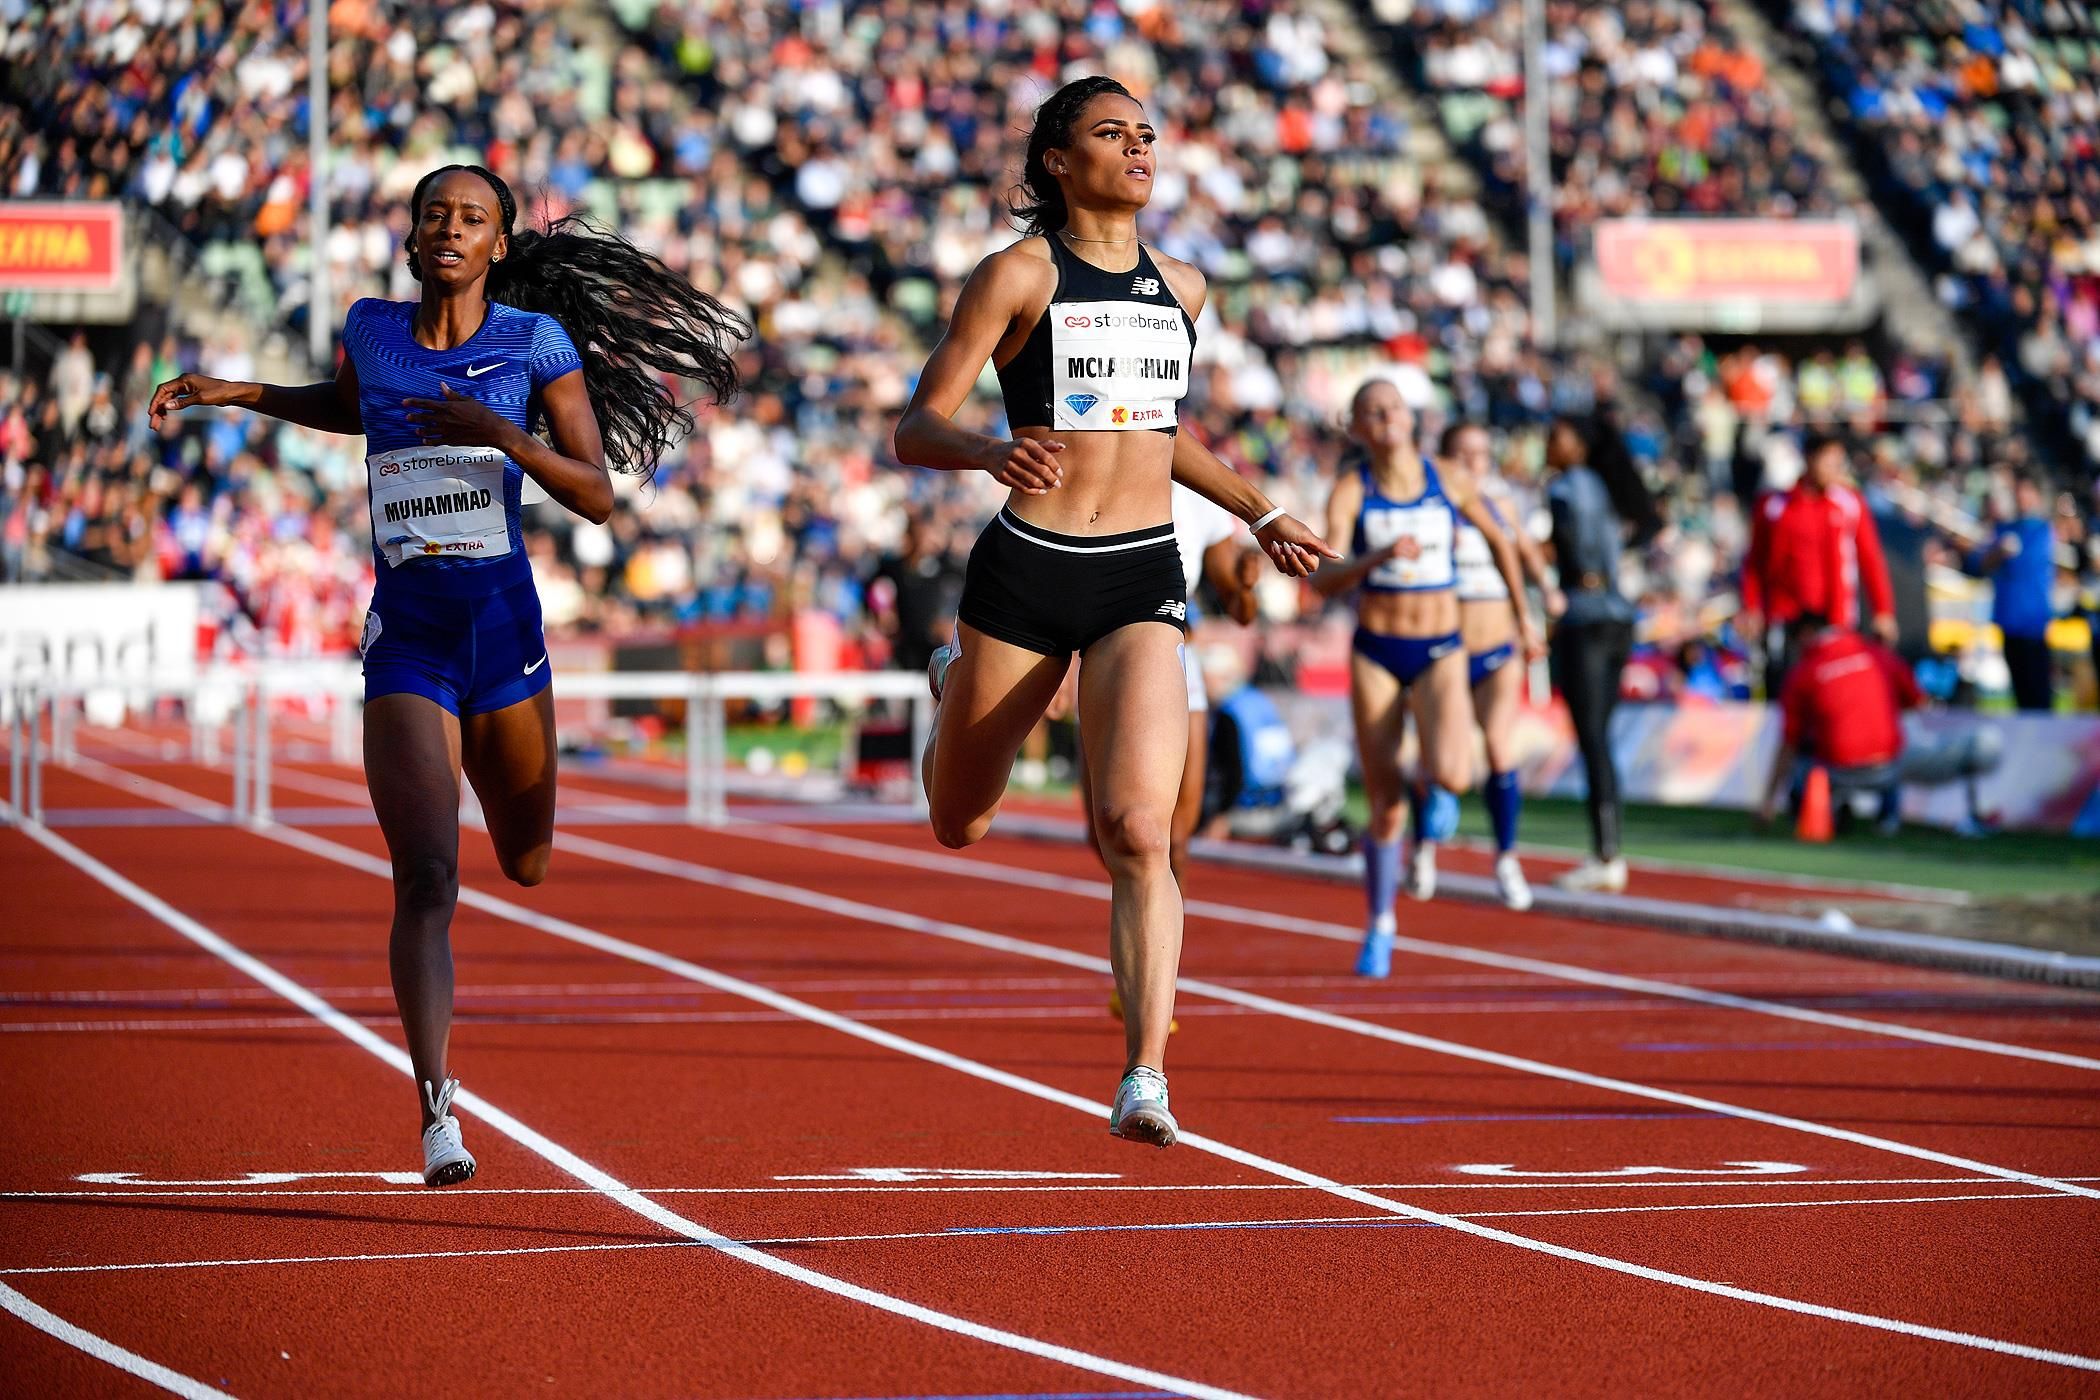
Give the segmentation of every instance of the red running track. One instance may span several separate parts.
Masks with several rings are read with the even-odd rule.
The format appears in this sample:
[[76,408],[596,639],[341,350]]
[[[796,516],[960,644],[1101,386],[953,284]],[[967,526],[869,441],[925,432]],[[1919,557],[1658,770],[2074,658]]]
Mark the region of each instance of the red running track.
[[[1003,840],[952,858],[915,829],[579,829],[541,890],[505,888],[480,841],[466,842],[455,1065],[482,1104],[463,1116],[483,1169],[469,1189],[433,1193],[380,1178],[418,1165],[409,1084],[373,1050],[396,1042],[381,938],[389,897],[369,825],[296,832],[112,825],[0,836],[7,857],[4,1104],[1,1276],[10,1311],[85,1329],[70,1342],[0,1317],[0,1365],[30,1393],[104,1394],[148,1387],[98,1356],[240,1394],[571,1391],[783,1396],[1494,1393],[1830,1394],[1893,1390],[2091,1394],[2100,1340],[2089,1297],[2100,1232],[2100,997],[1586,923],[1431,905],[1406,930],[1429,942],[1848,1016],[1877,1034],[1415,950],[1382,986],[1350,979],[1345,941],[1354,899],[1332,884],[1204,868],[1188,936],[1175,1106],[1200,1144],[1158,1154],[1108,1139],[1099,1119],[1122,1053],[1098,963],[1105,909],[1082,852]],[[225,775],[168,764],[127,790],[105,770],[51,774],[53,806],[157,808],[188,793],[223,799]],[[268,988],[170,923],[267,964]],[[701,1228],[753,1245],[764,1261],[690,1238]]]

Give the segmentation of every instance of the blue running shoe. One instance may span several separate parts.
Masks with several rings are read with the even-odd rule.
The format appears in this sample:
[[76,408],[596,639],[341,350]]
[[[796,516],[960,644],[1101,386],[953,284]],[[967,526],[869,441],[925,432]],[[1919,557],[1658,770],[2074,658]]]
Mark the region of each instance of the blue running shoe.
[[1429,791],[1422,827],[1419,838],[1434,844],[1442,844],[1451,840],[1458,830],[1460,815],[1459,801],[1455,794],[1441,787],[1432,787]]
[[1356,976],[1383,979],[1390,975],[1395,929],[1394,921],[1389,917],[1376,920],[1367,932],[1361,946],[1355,968]]

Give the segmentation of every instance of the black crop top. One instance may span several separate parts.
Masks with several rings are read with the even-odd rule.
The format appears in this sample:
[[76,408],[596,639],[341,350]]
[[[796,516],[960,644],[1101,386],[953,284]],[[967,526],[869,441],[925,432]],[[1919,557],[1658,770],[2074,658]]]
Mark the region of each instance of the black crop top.
[[1017,354],[998,373],[1010,428],[1103,431],[1153,430],[1173,434],[1178,427],[1178,403],[1187,393],[1196,327],[1141,243],[1134,270],[1106,272],[1069,251],[1060,235],[1048,236],[1058,276],[1049,305]]

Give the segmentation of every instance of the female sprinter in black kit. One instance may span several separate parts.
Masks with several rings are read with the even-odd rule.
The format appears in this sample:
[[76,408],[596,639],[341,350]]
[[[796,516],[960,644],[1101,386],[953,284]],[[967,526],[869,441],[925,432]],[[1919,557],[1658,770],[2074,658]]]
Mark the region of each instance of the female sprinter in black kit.
[[[1144,248],[1135,224],[1152,191],[1155,133],[1142,108],[1118,82],[1096,76],[1067,84],[1040,107],[1029,139],[1018,213],[1029,237],[983,261],[971,276],[896,432],[896,456],[907,465],[988,472],[1013,492],[973,548],[953,646],[937,652],[929,672],[940,707],[923,771],[935,833],[945,846],[964,847],[984,837],[998,811],[1018,748],[1052,701],[1076,652],[1084,656],[1078,697],[1097,835],[1113,881],[1110,954],[1126,1015],[1126,1066],[1108,1121],[1112,1134],[1165,1147],[1176,1139],[1163,1067],[1181,943],[1182,906],[1169,860],[1169,835],[1187,743],[1188,702],[1181,654],[1187,597],[1171,516],[1170,484],[1177,479],[1246,522],[1280,571],[1301,577],[1335,554],[1309,528],[1284,513],[1176,425],[1206,286],[1197,269]],[[952,421],[988,360],[998,369],[1012,440],[967,433]]]

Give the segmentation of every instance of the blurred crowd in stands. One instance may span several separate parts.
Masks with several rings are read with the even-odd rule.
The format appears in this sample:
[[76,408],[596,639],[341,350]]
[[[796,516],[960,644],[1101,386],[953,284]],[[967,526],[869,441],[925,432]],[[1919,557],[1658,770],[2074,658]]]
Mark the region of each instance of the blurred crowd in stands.
[[[1523,179],[1515,0],[1369,0],[1361,16],[1387,50],[1329,30],[1319,11],[1247,0],[1150,3],[825,0],[761,7],[705,0],[589,11],[555,0],[418,7],[340,0],[331,6],[329,324],[358,296],[413,296],[400,251],[414,179],[445,160],[483,160],[529,197],[527,220],[584,207],[753,317],[744,399],[717,414],[600,528],[537,510],[531,545],[551,628],[570,636],[766,620],[815,609],[838,619],[847,664],[908,663],[959,585],[961,555],[999,495],[989,481],[895,469],[889,426],[971,266],[1014,235],[1003,213],[1030,110],[1065,77],[1106,70],[1138,91],[1161,130],[1162,173],[1142,231],[1211,279],[1187,423],[1285,506],[1314,519],[1344,451],[1334,421],[1365,371],[1392,375],[1433,427],[1456,415],[1491,425],[1521,489],[1536,474],[1542,426],[1558,413],[1588,417],[1656,497],[1661,513],[1630,560],[1653,638],[1722,659],[1755,498],[1799,478],[1804,431],[1831,431],[1917,571],[1975,562],[2026,470],[2058,468],[2020,428],[2024,397],[2038,379],[2100,403],[2100,272],[2091,67],[2043,66],[2032,102],[2063,121],[2062,149],[2030,148],[2016,82],[1953,100],[1962,122],[1919,121],[1919,94],[1976,78],[1974,35],[1939,25],[1941,6],[1802,0],[1830,52],[1901,53],[1862,123],[1899,119],[1923,173],[1945,234],[1948,297],[1987,310],[1998,289],[2019,333],[1986,333],[1974,375],[1940,351],[1885,342],[1683,336],[1545,352],[1534,341],[1513,207]],[[371,575],[357,445],[233,414],[146,426],[150,385],[183,368],[243,378],[266,336],[302,341],[314,284],[308,237],[303,5],[60,0],[35,12],[0,5],[0,197],[126,197],[201,250],[201,275],[257,289],[282,319],[238,336],[73,339],[47,364],[0,378],[0,571],[10,580],[84,572],[225,581],[259,635],[293,652],[347,646]],[[1643,0],[1607,7],[1549,4],[1558,257],[1572,259],[1596,217],[1642,212],[1831,213],[1826,181],[1762,68],[1707,0]],[[2080,569],[2095,571],[2090,474],[2064,469],[2048,493],[2068,608]],[[2085,19],[2082,7],[2014,3],[2007,23],[2058,36]],[[1693,658],[1671,672],[1694,691],[1730,669]],[[1266,615],[1293,617],[1301,599],[1272,587]],[[976,425],[997,431],[996,398],[979,397]]]

